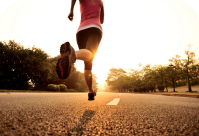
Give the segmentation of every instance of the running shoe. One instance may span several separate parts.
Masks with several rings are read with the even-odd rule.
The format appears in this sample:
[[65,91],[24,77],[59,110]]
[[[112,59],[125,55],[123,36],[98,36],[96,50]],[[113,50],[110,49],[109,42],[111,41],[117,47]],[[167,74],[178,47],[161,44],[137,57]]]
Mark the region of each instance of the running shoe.
[[58,60],[56,68],[56,71],[59,78],[64,79],[68,78],[69,74],[70,76],[71,70],[74,66],[75,60],[76,62],[76,57],[74,48],[71,46],[69,42],[65,42],[67,43],[62,44],[60,48],[60,50],[61,58]]
[[88,100],[94,100],[95,95],[94,92],[88,92]]
[[88,100],[94,100],[95,95],[96,97],[96,93],[93,89],[93,92],[88,92]]

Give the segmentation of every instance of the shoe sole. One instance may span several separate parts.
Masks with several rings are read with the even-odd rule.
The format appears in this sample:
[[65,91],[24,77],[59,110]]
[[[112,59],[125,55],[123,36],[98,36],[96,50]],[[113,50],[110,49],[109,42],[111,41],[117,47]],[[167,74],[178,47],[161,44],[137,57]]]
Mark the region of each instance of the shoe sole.
[[71,51],[70,46],[71,45],[65,43],[61,45],[60,50],[61,58],[63,58],[63,57],[68,55]]
[[60,48],[60,51],[61,57],[58,61],[56,67],[56,71],[59,78],[64,79],[65,79],[69,76],[71,68],[69,58],[69,54],[71,51],[70,43],[67,44],[67,42],[63,44],[62,44]]
[[59,78],[64,79],[65,79],[69,76],[71,68],[69,60],[69,57],[68,56],[64,56],[64,57],[59,59],[56,66],[56,71]]
[[76,61],[76,57],[74,48],[71,46],[69,42],[65,42],[67,43],[62,44],[60,48],[60,53],[62,58],[63,57],[67,55],[68,55],[71,61],[71,63],[75,63]]

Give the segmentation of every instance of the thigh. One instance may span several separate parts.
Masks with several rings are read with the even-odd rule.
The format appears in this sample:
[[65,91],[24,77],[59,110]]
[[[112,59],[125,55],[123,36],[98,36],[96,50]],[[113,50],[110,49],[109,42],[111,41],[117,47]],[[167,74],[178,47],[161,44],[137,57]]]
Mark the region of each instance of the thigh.
[[76,35],[76,39],[79,49],[87,49],[94,55],[97,51],[99,45],[102,37],[102,33],[101,30],[98,29],[98,28],[92,27],[94,28],[90,28],[83,30],[79,31]]
[[86,45],[88,38],[88,32],[84,30],[81,31],[80,31],[76,34],[76,38],[77,44],[80,50],[81,49],[86,49]]
[[93,55],[95,55],[97,51],[102,37],[102,33],[101,30],[100,30],[97,28],[90,28],[89,31],[89,33],[86,45],[86,49],[90,50]]

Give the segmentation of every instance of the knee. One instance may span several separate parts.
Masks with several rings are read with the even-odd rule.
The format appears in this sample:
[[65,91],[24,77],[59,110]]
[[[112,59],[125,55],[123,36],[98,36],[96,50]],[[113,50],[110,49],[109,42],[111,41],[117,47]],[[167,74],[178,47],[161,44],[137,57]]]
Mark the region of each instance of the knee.
[[85,57],[84,61],[88,61],[92,60],[93,56],[92,52],[90,52],[92,51],[88,49],[84,49],[86,53],[87,54],[83,57]]
[[88,61],[92,60],[93,56],[92,52],[89,50],[87,51],[89,51],[88,60]]
[[83,69],[88,70],[92,70],[92,59],[89,61],[84,61],[85,68]]

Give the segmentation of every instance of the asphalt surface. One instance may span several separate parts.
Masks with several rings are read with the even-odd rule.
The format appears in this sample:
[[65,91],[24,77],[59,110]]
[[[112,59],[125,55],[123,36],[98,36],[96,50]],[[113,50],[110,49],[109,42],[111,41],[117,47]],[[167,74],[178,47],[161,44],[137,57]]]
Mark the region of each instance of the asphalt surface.
[[[143,94],[117,93],[98,93],[94,101],[87,101],[87,93],[0,93],[0,136],[9,135],[7,136],[18,135],[70,135],[74,136],[87,135],[97,135],[101,136],[106,135],[142,135],[146,136],[157,135],[188,135],[199,136],[199,99],[195,98],[170,96]],[[116,98],[120,98],[118,105],[106,105]]]

